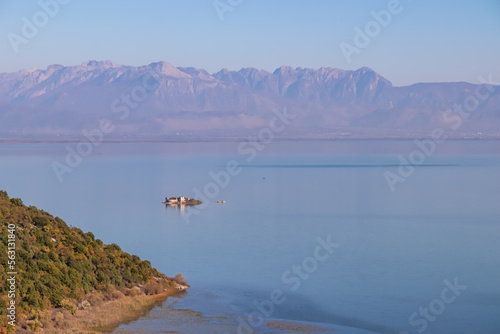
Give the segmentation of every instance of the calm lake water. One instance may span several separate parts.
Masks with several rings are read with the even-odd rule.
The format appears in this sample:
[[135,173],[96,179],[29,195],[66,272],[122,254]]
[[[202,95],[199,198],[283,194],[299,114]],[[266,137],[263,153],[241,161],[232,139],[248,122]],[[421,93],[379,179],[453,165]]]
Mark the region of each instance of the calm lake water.
[[[0,186],[12,197],[22,197],[26,204],[36,206],[63,218],[67,223],[93,233],[107,243],[117,243],[123,250],[141,256],[167,275],[184,274],[192,288],[184,295],[169,299],[145,318],[119,328],[117,332],[160,332],[174,329],[183,333],[236,332],[245,333],[251,328],[259,333],[272,332],[260,320],[291,320],[334,329],[338,333],[500,333],[500,141],[449,141],[438,145],[437,149],[391,190],[385,175],[397,175],[401,157],[407,159],[419,147],[412,141],[352,141],[296,141],[271,143],[253,157],[247,145],[239,154],[238,143],[167,143],[101,144],[60,182],[52,167],[54,161],[65,163],[66,146],[75,148],[76,144],[0,144]],[[184,209],[168,208],[161,204],[164,197],[181,195],[203,199],[205,205]],[[233,176],[226,172],[230,160],[232,165]],[[212,178],[219,174],[218,185]]]

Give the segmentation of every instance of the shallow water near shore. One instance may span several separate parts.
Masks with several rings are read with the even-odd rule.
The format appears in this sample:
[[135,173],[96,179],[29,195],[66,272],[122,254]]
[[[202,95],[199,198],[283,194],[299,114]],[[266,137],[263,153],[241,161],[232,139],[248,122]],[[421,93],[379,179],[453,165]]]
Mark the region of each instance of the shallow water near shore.
[[[498,333],[500,329],[500,256],[500,141],[449,141],[436,147],[436,152],[429,156],[391,190],[385,176],[387,171],[399,176],[400,157],[407,159],[417,147],[413,141],[351,141],[273,142],[253,157],[248,150],[238,154],[238,143],[102,143],[60,182],[52,168],[53,161],[65,163],[66,147],[77,144],[0,144],[0,186],[12,197],[22,197],[26,205],[34,205],[62,218],[69,224],[91,232],[107,243],[117,243],[125,251],[138,255],[169,276],[182,272],[192,287],[186,294],[172,298],[140,320],[119,327],[116,332],[236,333],[246,327],[261,333],[279,332],[265,326],[266,321],[281,320],[320,327],[340,333],[416,333],[425,326],[424,333]],[[205,204],[195,207],[171,208],[161,204],[166,196],[187,196],[203,200]],[[237,162],[239,172],[231,176],[228,161]],[[419,313],[422,307],[431,312],[428,319]]]

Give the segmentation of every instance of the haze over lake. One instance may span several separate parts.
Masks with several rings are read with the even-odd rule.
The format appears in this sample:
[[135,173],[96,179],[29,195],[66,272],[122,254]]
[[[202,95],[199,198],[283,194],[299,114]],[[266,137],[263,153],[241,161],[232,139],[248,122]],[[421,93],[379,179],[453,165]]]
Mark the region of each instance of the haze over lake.
[[[237,151],[238,143],[170,143],[102,144],[60,183],[51,167],[52,161],[64,161],[66,144],[3,144],[0,149],[2,185],[10,194],[62,218],[69,224],[91,232],[107,243],[117,243],[126,251],[146,259],[170,277],[181,271],[192,287],[181,299],[171,299],[147,318],[122,327],[131,330],[172,326],[172,317],[161,317],[161,311],[188,308],[202,313],[201,317],[221,316],[232,321],[258,309],[254,304],[269,300],[272,290],[281,290],[285,299],[265,320],[284,319],[322,324],[341,333],[415,333],[424,326],[424,317],[417,315],[410,324],[409,317],[439,298],[447,284],[464,286],[450,303],[434,302],[433,309],[445,305],[433,321],[426,321],[426,333],[496,333],[500,327],[497,319],[500,308],[500,243],[500,206],[499,146],[497,141],[447,141],[392,192],[384,176],[385,171],[397,172],[399,155],[406,156],[416,148],[412,141],[295,141],[271,143],[251,161]],[[204,186],[213,181],[209,174],[223,171],[230,160],[238,161],[241,172],[204,205],[185,209],[171,208],[161,204],[165,196],[194,196],[197,188],[203,193]],[[314,264],[315,248],[322,243],[317,238],[337,244],[334,252]],[[293,272],[293,266],[305,265],[304,277]],[[270,332],[268,328],[256,326],[256,332]],[[215,200],[227,200],[224,205]]]

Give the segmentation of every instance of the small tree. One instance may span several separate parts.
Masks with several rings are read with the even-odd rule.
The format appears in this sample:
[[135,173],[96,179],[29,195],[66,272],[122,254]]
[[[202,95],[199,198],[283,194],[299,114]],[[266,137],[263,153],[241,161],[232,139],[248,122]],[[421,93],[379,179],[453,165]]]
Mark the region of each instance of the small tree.
[[10,199],[10,202],[15,206],[22,206],[24,205],[22,200],[19,198],[14,198]]
[[183,277],[183,275],[179,273],[180,274],[176,274],[175,278],[173,279],[176,283],[181,284],[187,284],[187,280]]

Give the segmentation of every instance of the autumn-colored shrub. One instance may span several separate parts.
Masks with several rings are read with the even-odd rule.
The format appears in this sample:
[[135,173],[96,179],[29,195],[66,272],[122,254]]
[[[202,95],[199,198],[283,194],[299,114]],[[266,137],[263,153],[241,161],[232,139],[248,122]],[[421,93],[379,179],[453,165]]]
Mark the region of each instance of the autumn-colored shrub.
[[187,282],[187,281],[183,276],[182,274],[176,274],[175,278],[173,278],[174,281],[179,284],[186,284]]
[[140,294],[141,292],[141,291],[138,287],[134,287],[130,289],[128,293],[129,296],[134,297]]
[[77,304],[78,309],[83,310],[90,308],[91,306],[90,302],[88,300],[84,300]]
[[88,296],[88,299],[87,299],[92,306],[96,306],[102,303],[103,301],[103,296],[104,295],[95,293]]
[[62,327],[63,324],[65,319],[64,314],[61,312],[57,312],[55,316],[55,323],[56,327]]
[[114,300],[115,299],[119,299],[125,297],[125,295],[120,291],[116,290],[111,293]]

